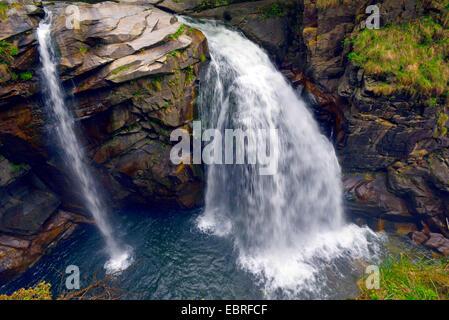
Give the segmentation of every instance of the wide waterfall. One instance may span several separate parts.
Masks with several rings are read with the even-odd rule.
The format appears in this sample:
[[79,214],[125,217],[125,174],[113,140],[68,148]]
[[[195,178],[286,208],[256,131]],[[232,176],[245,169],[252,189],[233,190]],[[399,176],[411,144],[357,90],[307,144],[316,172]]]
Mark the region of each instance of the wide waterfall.
[[215,128],[220,130],[241,128],[249,132],[248,145],[258,140],[256,128],[277,129],[278,137],[272,151],[276,151],[277,171],[274,175],[260,175],[253,165],[212,165],[207,167],[207,186],[205,210],[196,223],[201,230],[232,239],[239,256],[239,265],[251,273],[260,281],[269,297],[319,297],[321,288],[326,280],[329,269],[337,270],[336,264],[372,255],[375,245],[369,245],[376,237],[370,230],[346,222],[342,202],[343,198],[339,164],[332,144],[322,135],[316,122],[305,104],[272,63],[264,51],[239,33],[213,21],[197,21],[185,18],[180,18],[186,23],[202,31],[207,37],[211,54],[211,63],[203,75],[200,87],[199,105],[204,128]]
[[122,248],[114,238],[112,228],[107,219],[107,210],[102,200],[95,182],[89,171],[88,167],[84,161],[84,154],[80,143],[75,132],[75,124],[74,119],[70,111],[66,107],[64,97],[64,93],[60,83],[57,70],[58,62],[52,45],[51,30],[51,12],[47,12],[47,18],[40,22],[37,32],[40,58],[42,66],[42,82],[44,86],[45,103],[50,115],[54,122],[60,149],[68,168],[72,173],[73,179],[80,191],[84,199],[86,209],[93,217],[105,240],[110,259],[105,265],[108,272],[113,272],[122,270],[127,268],[130,263],[130,253],[129,248]]

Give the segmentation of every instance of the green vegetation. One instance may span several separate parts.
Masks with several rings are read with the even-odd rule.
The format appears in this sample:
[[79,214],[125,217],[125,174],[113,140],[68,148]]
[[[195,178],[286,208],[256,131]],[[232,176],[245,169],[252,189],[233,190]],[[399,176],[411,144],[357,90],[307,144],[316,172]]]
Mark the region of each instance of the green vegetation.
[[33,76],[31,72],[27,71],[28,72],[24,72],[20,73],[19,78],[20,76],[20,79],[25,81],[30,80],[34,77]]
[[358,3],[358,1],[354,0],[317,0],[316,3],[317,10],[318,9],[323,10],[328,8],[330,7],[334,7],[340,5],[345,5],[353,3]]
[[1,40],[3,41],[0,41],[0,63],[9,65],[14,59],[14,58],[18,53],[18,48],[5,40]]
[[445,113],[444,114],[443,112],[439,114],[437,120],[437,130],[434,135],[435,138],[439,138],[445,135],[446,135],[448,129],[446,126],[447,121],[449,120],[449,116]]
[[117,74],[121,71],[127,69],[131,67],[131,65],[125,65],[121,66],[112,71],[112,74],[116,75]]
[[79,48],[80,53],[83,54],[83,55],[87,53],[89,49],[87,47],[81,46]]
[[118,279],[120,279],[120,275],[116,274],[111,274],[101,279],[93,278],[92,283],[82,289],[68,292],[63,292],[58,296],[53,296],[51,292],[51,284],[44,281],[37,284],[33,287],[27,288],[29,289],[22,288],[14,292],[10,295],[0,295],[0,300],[59,300],[118,300],[123,298],[129,293],[122,289],[117,284]]
[[125,131],[129,132],[139,127],[139,124],[137,123],[134,124],[129,126],[124,129]]
[[11,161],[11,167],[12,165],[13,169],[17,171],[18,170],[19,170],[25,166],[25,165],[24,163],[18,164],[12,163]]
[[33,287],[27,288],[29,289],[22,288],[16,291],[10,295],[0,295],[0,300],[52,300],[52,295],[50,290],[52,286],[44,281],[38,284]]
[[429,106],[434,107],[436,107],[437,103],[437,98],[430,98],[429,101]]
[[288,5],[284,4],[280,2],[276,2],[260,8],[259,9],[263,14],[264,19],[279,17],[284,17],[287,15]]
[[[150,83],[149,89],[156,91],[161,91],[162,89],[162,78],[158,76],[159,77],[156,77],[150,78]],[[148,88],[147,89],[148,91]]]
[[3,3],[0,3],[0,19],[2,19],[6,18],[6,14],[8,9],[7,5]]
[[179,38],[179,36],[181,36],[184,32],[187,26],[183,24],[184,25],[181,25],[175,33],[170,36],[170,38],[174,40],[175,39]]
[[194,69],[192,65],[183,70],[186,76],[185,82],[188,84],[192,83],[191,82],[195,77]]
[[[446,93],[448,89],[449,75],[449,30],[431,17],[424,16],[407,23],[388,26],[379,30],[372,30],[366,29],[357,34],[353,40],[345,40],[345,44],[353,41],[353,51],[347,56],[353,63],[363,68],[367,74],[371,75],[380,82],[373,90],[378,94],[387,95],[405,93],[414,97],[426,96],[435,98]],[[436,99],[431,102],[436,104]]]
[[402,256],[399,258],[389,258],[379,267],[380,275],[380,289],[366,289],[364,277],[358,283],[361,290],[361,295],[357,298],[360,300],[445,300],[449,299],[449,259],[437,260],[431,260],[423,258],[416,262],[412,261],[408,256]]
[[11,8],[22,5],[19,3],[1,3],[0,1],[0,20],[5,19],[7,16],[7,11]]
[[202,9],[214,8],[222,6],[226,6],[232,3],[234,1],[220,0],[205,0],[200,3],[198,7]]
[[175,50],[169,53],[168,55],[175,56],[179,54],[181,54],[185,52],[186,50],[186,48],[183,49]]

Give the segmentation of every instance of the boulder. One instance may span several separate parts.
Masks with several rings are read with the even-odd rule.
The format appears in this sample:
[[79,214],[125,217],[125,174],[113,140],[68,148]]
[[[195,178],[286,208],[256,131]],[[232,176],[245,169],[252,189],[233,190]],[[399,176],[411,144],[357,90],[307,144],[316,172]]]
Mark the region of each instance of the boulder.
[[446,238],[442,235],[438,233],[430,233],[430,237],[424,244],[428,247],[435,249],[442,254],[447,255],[449,256],[449,239]]

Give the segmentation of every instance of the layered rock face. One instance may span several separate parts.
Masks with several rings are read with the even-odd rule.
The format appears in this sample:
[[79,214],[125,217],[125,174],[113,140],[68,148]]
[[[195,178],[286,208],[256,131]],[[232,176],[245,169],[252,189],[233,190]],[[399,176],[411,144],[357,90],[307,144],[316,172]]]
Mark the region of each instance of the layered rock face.
[[[90,164],[112,207],[127,205],[162,205],[168,207],[190,208],[202,204],[203,172],[201,167],[190,165],[173,165],[170,160],[171,143],[169,134],[176,128],[190,129],[189,124],[196,116],[195,97],[198,86],[199,69],[209,59],[206,39],[200,31],[181,25],[173,15],[147,4],[102,2],[98,4],[70,3],[60,2],[44,6],[52,13],[54,43],[60,55],[60,75],[67,93],[67,107],[73,110]],[[44,17],[43,7],[39,5],[14,3],[5,6],[4,15],[0,21],[0,75],[0,202],[0,277],[5,278],[16,274],[35,262],[47,248],[69,234],[78,222],[87,222],[78,190],[73,190],[67,164],[63,162],[57,152],[53,123],[48,117],[42,101],[41,80],[39,76],[39,60],[35,35],[38,24]]]

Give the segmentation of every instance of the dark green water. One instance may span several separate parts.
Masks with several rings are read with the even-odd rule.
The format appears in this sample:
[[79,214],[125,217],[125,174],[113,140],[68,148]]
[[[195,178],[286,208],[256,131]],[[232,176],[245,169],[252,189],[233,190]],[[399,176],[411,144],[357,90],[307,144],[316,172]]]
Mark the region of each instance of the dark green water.
[[[117,237],[134,248],[134,264],[121,274],[121,286],[132,293],[128,297],[134,299],[247,299],[262,299],[263,295],[250,275],[239,269],[236,263],[236,256],[231,243],[225,239],[207,235],[197,230],[195,226],[195,219],[200,211],[188,211],[186,212],[127,212],[114,217],[114,229],[120,231]],[[56,247],[49,255],[45,256],[33,267],[14,281],[0,287],[0,293],[9,293],[19,288],[31,286],[44,280],[51,283],[55,293],[63,282],[59,273],[63,273],[68,265],[76,265],[80,268],[81,278],[81,287],[88,285],[94,274],[99,278],[104,276],[103,264],[109,259],[104,249],[104,242],[98,230],[93,226],[81,226],[73,236]]]
[[[192,211],[175,211],[169,212],[129,211],[113,216],[114,230],[118,230],[117,239],[133,247],[134,262],[132,266],[121,274],[119,286],[131,293],[125,298],[134,299],[256,299],[277,298],[270,293],[263,293],[263,284],[256,276],[241,269],[237,262],[237,253],[233,248],[231,239],[208,235],[198,230],[196,226],[196,220],[202,209]],[[76,265],[80,268],[81,278],[81,288],[90,284],[94,275],[99,279],[105,276],[103,267],[108,258],[103,239],[95,226],[81,225],[73,236],[59,244],[51,253],[45,256],[34,266],[14,280],[0,286],[0,293],[10,293],[20,288],[32,286],[44,280],[51,283],[53,294],[58,295],[65,282],[65,268],[70,265]],[[305,292],[295,298],[341,298],[357,296],[356,280],[363,272],[356,264],[347,264],[343,261],[326,269],[326,281],[317,285],[321,287],[319,296]]]

